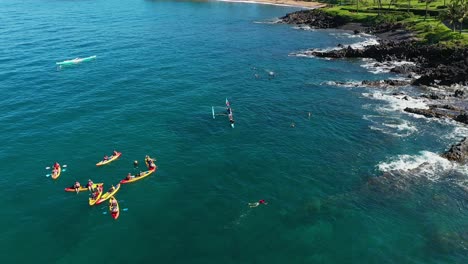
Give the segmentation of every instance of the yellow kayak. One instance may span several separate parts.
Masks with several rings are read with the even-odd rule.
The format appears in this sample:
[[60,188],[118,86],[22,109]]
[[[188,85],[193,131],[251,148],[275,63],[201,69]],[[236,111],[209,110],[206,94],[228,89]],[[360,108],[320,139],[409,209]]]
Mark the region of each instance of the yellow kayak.
[[116,194],[119,190],[121,185],[120,183],[116,185],[114,190],[111,192],[107,192],[101,196],[101,198],[95,203],[98,204],[99,204],[105,201]]
[[51,177],[53,178],[51,179],[55,179],[54,180],[58,178],[61,174],[61,168],[59,165],[58,170],[58,172],[56,174],[52,173]]
[[[111,216],[115,219],[117,219],[119,216],[120,211],[119,206],[117,199],[116,199],[112,196],[110,200],[109,201],[109,209]],[[116,210],[117,211],[113,212],[112,207],[112,202],[115,201],[116,205]]]
[[[68,192],[76,192],[76,189],[73,186],[65,188],[65,191]],[[78,189],[79,192],[86,191],[88,191],[88,187],[80,186]],[[104,184],[102,183],[95,183],[94,185],[93,183],[92,189],[94,189],[98,186],[100,186]]]
[[130,179],[124,178],[126,179],[121,180],[120,183],[123,184],[134,182],[142,179],[148,176],[154,172],[156,171],[156,167],[155,169],[146,171],[141,173],[140,172],[140,176],[132,176],[132,178]]
[[89,199],[89,205],[91,206],[95,204],[97,200],[99,200],[101,198],[102,194],[102,189],[103,191],[102,184],[100,188],[97,188],[99,193],[97,197],[95,198],[97,199],[93,199],[91,196]]
[[117,153],[119,154],[111,156],[108,160],[103,160],[97,163],[96,166],[102,166],[108,164],[117,159],[121,156],[122,153],[120,152]]

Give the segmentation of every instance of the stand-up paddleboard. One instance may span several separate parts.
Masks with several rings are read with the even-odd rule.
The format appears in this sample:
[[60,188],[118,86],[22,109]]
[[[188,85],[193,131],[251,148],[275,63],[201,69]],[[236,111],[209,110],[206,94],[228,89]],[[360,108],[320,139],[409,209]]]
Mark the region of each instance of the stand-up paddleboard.
[[69,65],[77,64],[83,62],[89,61],[97,58],[97,56],[95,55],[93,56],[82,58],[77,58],[69,60],[67,60],[60,62],[56,62],[56,65],[62,66]]

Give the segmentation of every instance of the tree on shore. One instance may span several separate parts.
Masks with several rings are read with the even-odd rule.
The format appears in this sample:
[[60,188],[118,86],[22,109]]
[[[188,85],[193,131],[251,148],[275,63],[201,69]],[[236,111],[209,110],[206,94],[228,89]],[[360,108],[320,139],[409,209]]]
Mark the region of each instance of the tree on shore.
[[382,0],[377,0],[378,6],[378,14],[380,17],[381,13],[382,5]]
[[443,16],[443,19],[446,19],[452,27],[452,30],[455,32],[457,28],[457,22],[459,25],[459,31],[461,35],[463,28],[463,24],[466,17],[468,17],[468,0],[452,0],[447,6],[447,8]]
[[425,7],[425,11],[424,22],[427,18],[428,14],[428,9],[429,3],[433,1],[434,0],[424,0],[426,4]]
[[461,0],[461,8],[460,16],[458,21],[460,24],[460,34],[462,34],[463,27],[465,18],[467,18],[468,16],[468,0]]

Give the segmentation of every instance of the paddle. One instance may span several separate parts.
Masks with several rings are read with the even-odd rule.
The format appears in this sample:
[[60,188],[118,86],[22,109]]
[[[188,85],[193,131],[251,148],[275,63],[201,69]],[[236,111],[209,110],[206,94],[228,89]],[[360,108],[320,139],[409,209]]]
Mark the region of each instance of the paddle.
[[[128,208],[123,208],[122,211],[128,211]],[[107,211],[106,211],[101,214],[105,215],[107,214]]]

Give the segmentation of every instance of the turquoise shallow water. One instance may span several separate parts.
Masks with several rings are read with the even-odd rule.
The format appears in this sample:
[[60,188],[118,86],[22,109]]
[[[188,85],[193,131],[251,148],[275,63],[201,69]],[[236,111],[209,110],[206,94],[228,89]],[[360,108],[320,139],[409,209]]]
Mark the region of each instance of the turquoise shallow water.
[[[364,41],[366,37],[354,38],[345,32],[296,30],[287,25],[262,23],[296,9],[270,6],[207,2],[163,1],[19,1],[5,0],[0,7],[0,89],[3,95],[0,104],[1,139],[0,158],[3,185],[0,240],[1,263],[80,263],[87,261],[126,263],[416,263],[466,263],[468,259],[463,243],[468,233],[467,195],[461,187],[467,168],[443,162],[435,156],[467,131],[462,127],[403,115],[400,104],[387,95],[393,91],[337,87],[325,82],[384,78],[389,74],[376,75],[361,67],[362,61],[329,61],[289,55],[311,47],[324,48]],[[88,178],[114,185],[130,171],[135,158],[142,164],[145,154],[157,156],[159,169],[156,174],[135,184],[123,186],[117,196],[124,211],[116,222],[106,212],[106,204],[89,208],[86,193],[64,193],[63,188],[78,180],[84,184]],[[211,118],[211,105],[223,106],[226,96],[231,100],[237,127],[231,130],[226,117]],[[97,60],[58,70],[55,61],[97,55]],[[56,182],[47,177],[45,167],[56,161],[69,166]],[[98,169],[93,165],[114,148],[124,153],[120,160]],[[392,171],[393,178],[375,186],[367,183],[386,172]],[[432,164],[423,172],[406,171],[417,162]],[[247,203],[267,199],[268,205],[249,210]],[[275,78],[268,78],[268,71],[275,71]]]

